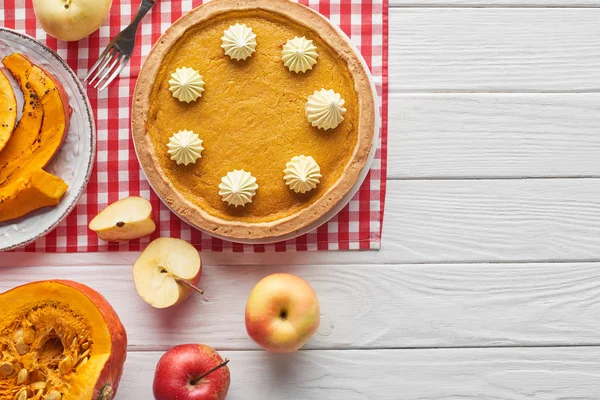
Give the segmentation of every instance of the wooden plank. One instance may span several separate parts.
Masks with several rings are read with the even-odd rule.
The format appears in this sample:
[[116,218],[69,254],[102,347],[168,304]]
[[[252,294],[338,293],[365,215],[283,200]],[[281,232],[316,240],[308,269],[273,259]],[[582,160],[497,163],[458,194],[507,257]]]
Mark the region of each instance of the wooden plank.
[[[308,400],[338,399],[351,400],[377,399],[386,400],[477,399],[512,400],[541,399],[596,399],[600,390],[600,348],[585,348],[464,349],[349,351],[302,351],[287,355],[276,355],[253,351],[247,352],[223,351],[221,356],[231,358],[230,367],[232,379],[228,400],[263,400],[267,399]],[[124,375],[117,399],[153,399],[151,388],[155,366],[162,353],[148,352],[129,353]]]
[[521,180],[441,180],[389,181],[384,229],[385,245],[398,251],[398,262],[517,261],[539,261],[600,260],[600,179],[525,179]]
[[389,0],[390,7],[471,7],[475,6],[480,7],[565,7],[571,8],[578,7],[596,7],[600,6],[600,1],[596,0]]
[[415,92],[474,91],[551,91],[600,91],[600,9],[568,8],[436,8],[434,12],[429,8],[391,8],[390,13],[390,83],[392,91]]
[[[360,264],[477,262],[600,261],[600,179],[545,179],[473,180],[421,180],[389,181],[383,239],[383,251],[377,252],[267,253],[263,254],[241,253],[204,253],[208,265],[239,265]],[[51,255],[26,255],[12,253],[3,255],[0,265],[39,265],[71,257],[70,265],[81,265],[85,256],[79,255],[53,259]],[[116,256],[116,263],[133,263],[137,253],[123,253]],[[101,253],[96,264],[110,263],[111,254]]]
[[201,282],[205,295],[192,297],[179,306],[169,310],[156,310],[145,304],[136,294],[128,266],[53,267],[7,268],[2,270],[1,292],[30,281],[57,278],[72,279],[88,285],[101,292],[117,310],[128,332],[130,349],[163,350],[177,343],[202,341],[224,349],[246,350],[259,348],[248,338],[244,324],[245,304],[252,287],[263,277],[272,273],[284,271],[301,276],[313,286],[320,299],[322,322],[317,334],[307,344],[307,349],[345,349],[455,347],[600,345],[597,317],[600,313],[600,263],[566,264],[541,264],[402,265],[226,266],[205,266]]
[[389,178],[416,178],[511,177],[600,177],[600,94],[392,94],[390,98]]

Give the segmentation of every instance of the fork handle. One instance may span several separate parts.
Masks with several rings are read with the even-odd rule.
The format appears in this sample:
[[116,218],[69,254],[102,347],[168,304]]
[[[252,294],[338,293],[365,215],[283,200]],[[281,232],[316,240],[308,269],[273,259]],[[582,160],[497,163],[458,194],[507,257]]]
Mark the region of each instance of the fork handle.
[[134,19],[130,24],[129,27],[135,27],[137,31],[137,27],[141,21],[149,11],[154,5],[157,0],[142,0],[142,2]]

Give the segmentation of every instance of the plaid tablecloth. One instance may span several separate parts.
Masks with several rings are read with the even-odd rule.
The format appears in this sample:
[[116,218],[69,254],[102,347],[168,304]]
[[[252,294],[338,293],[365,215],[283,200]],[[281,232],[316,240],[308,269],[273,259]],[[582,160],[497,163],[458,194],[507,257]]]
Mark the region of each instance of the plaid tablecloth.
[[[137,161],[130,133],[130,106],[134,85],[145,56],[149,53],[153,44],[170,25],[185,13],[201,4],[202,0],[160,0],[143,22],[138,34],[136,51],[119,79],[101,94],[90,88],[88,94],[95,113],[98,131],[97,160],[89,185],[72,213],[53,232],[20,251],[51,252],[105,251],[141,250],[151,240],[160,236],[178,237],[189,241],[202,251],[287,251],[361,249],[380,249],[386,182],[387,128],[387,27],[388,0],[303,0],[299,1],[328,17],[351,37],[352,41],[360,50],[371,69],[382,104],[382,133],[371,172],[355,197],[336,217],[313,232],[293,240],[270,245],[243,245],[212,238],[181,221],[164,206],[148,185]],[[88,38],[76,43],[61,42],[47,35],[36,22],[31,0],[1,0],[0,25],[23,32],[35,37],[57,51],[82,79],[111,39],[129,23],[137,11],[139,0],[114,0],[110,15],[105,24]],[[158,229],[152,237],[119,244],[109,244],[100,240],[87,227],[90,220],[109,203],[130,195],[137,195],[150,199],[156,214]]]

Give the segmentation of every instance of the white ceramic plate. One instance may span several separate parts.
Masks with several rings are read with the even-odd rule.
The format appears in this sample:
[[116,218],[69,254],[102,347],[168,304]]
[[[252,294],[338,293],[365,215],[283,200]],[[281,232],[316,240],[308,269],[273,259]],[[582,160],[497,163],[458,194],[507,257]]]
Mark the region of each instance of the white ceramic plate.
[[[72,113],[68,135],[61,149],[45,170],[63,179],[70,186],[58,206],[44,208],[33,212],[24,217],[4,223],[0,223],[0,251],[9,250],[23,246],[42,237],[55,228],[74,208],[89,180],[95,159],[96,135],[94,116],[85,89],[80,81],[65,61],[52,50],[30,36],[0,27],[0,59],[15,52],[19,52],[52,74],[60,81],[69,97]],[[19,104],[19,109],[22,109],[23,101],[22,93],[14,81],[12,81]],[[8,71],[4,71],[9,79],[13,78]]]
[[[369,172],[373,163],[378,143],[379,143],[381,126],[380,105],[381,105],[374,81],[367,64],[357,47],[352,43],[350,38],[336,25],[330,21],[331,25],[334,26],[339,33],[352,47],[355,52],[358,56],[370,80],[375,104],[375,134],[373,138],[373,143],[367,161],[356,182],[347,194],[326,214],[321,218],[313,223],[295,232],[280,236],[263,239],[234,239],[229,237],[218,235],[213,232],[204,230],[192,223],[184,217],[171,209],[161,196],[157,194],[163,203],[176,215],[183,221],[208,235],[227,241],[248,244],[267,244],[280,242],[296,238],[312,231],[316,229],[330,220],[342,210],[358,192]],[[153,185],[146,179],[152,188]]]

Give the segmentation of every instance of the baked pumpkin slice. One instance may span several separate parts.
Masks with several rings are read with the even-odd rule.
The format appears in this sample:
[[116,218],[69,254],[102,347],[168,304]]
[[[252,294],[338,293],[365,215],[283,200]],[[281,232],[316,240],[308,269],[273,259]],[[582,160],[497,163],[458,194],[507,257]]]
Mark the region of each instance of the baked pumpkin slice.
[[5,66],[17,80],[26,100],[23,109],[23,115],[11,139],[5,149],[0,154],[0,223],[23,216],[39,208],[57,205],[68,188],[67,184],[60,178],[47,173],[43,169],[58,151],[67,134],[71,111],[66,94],[58,81],[44,70],[34,65],[25,57],[16,52],[2,61]]
[[17,103],[14,91],[10,82],[4,73],[0,69],[0,152],[3,150],[11,137],[15,128],[17,117]]
[[[17,127],[15,134],[15,145],[9,142],[10,146],[0,153],[0,188],[14,174],[18,174],[23,168],[43,168],[50,162],[62,145],[67,134],[71,113],[67,95],[59,82],[49,73],[39,67],[34,65],[25,57],[17,52],[3,60],[3,64],[19,82],[26,98],[23,116]],[[40,123],[39,108],[43,114]],[[23,76],[23,71],[28,71],[27,75]],[[27,110],[30,106],[35,108]]]
[[22,116],[5,148],[0,154],[0,167],[7,165],[12,160],[25,153],[37,140],[43,120],[43,113],[42,106],[34,90],[28,83],[29,74],[34,65],[28,59],[18,53],[15,53],[4,58],[3,63],[6,68],[11,74],[17,82],[23,94],[24,100],[24,105],[22,111]]
[[0,295],[0,308],[2,312],[0,319],[0,399],[112,400],[116,394],[126,357],[127,336],[119,317],[105,298],[87,286],[75,282],[58,280],[35,282],[21,286]]
[[25,169],[23,173],[16,178],[10,180],[10,183],[0,189],[0,222],[4,222],[10,220],[21,217],[35,210],[49,206],[56,206],[69,187],[62,179],[47,172],[40,168],[35,169]]

